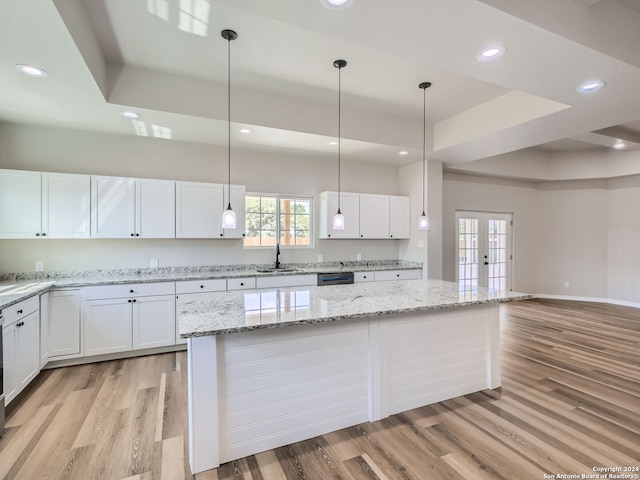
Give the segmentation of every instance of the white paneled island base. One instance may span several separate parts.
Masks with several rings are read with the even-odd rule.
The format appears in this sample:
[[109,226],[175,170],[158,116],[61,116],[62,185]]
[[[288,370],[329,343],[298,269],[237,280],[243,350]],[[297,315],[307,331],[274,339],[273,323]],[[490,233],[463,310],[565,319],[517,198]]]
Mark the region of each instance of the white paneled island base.
[[[215,468],[222,463],[368,421],[375,421],[396,413],[485,389],[500,387],[499,302],[527,297],[509,292],[504,297],[443,308],[431,307],[422,310],[353,317],[339,321],[319,321],[315,317],[286,328],[270,328],[254,323],[248,331],[207,335],[202,332],[188,338],[190,462],[193,473]],[[307,287],[304,292],[312,298],[304,303],[317,307],[325,290],[332,287]],[[290,298],[291,294],[301,295],[300,289],[280,289],[272,293],[277,298]],[[230,300],[229,294],[217,294],[220,301]],[[295,309],[295,302],[287,307],[280,304],[278,309]],[[417,281],[403,283],[426,286],[427,282]],[[350,285],[335,287],[343,290],[357,287]],[[185,312],[195,305],[185,305]]]

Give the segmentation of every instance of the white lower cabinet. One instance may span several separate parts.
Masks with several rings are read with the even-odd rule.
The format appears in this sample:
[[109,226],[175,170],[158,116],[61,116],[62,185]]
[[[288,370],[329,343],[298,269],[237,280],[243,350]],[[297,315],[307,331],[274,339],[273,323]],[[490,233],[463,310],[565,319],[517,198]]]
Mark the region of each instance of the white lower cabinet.
[[93,300],[84,302],[83,310],[85,356],[105,354],[131,350],[132,344],[132,299],[115,299]]
[[[83,296],[82,320],[84,327],[84,356],[99,355],[171,345],[175,345],[175,283],[158,283],[148,284],[88,287],[84,289]],[[128,293],[130,296],[114,298],[118,294]]]
[[132,320],[133,333],[132,342],[132,347],[134,350],[139,349],[152,348],[173,345],[175,344],[175,296],[171,295],[161,295],[163,296],[142,297],[135,299],[133,303]]
[[49,292],[48,310],[46,316],[42,315],[42,322],[48,325],[41,331],[48,330],[48,358],[57,360],[61,357],[66,357],[79,356],[81,353],[81,318],[80,289],[63,289]]
[[375,271],[375,282],[382,281],[405,280],[422,279],[422,271],[418,269],[413,269],[409,270],[397,270]]
[[40,370],[40,336],[39,297],[34,297],[2,310],[6,321],[2,329],[3,352],[3,389],[6,404],[10,403],[37,375]]

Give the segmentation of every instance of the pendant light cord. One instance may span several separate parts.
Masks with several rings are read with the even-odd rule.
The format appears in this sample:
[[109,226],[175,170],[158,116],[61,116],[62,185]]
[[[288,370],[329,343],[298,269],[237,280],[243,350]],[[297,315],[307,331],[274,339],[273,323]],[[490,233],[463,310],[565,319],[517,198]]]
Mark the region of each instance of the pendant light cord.
[[341,186],[340,182],[341,174],[341,70],[342,66],[338,68],[339,76],[338,101],[338,164],[338,211],[340,214],[340,198]]
[[423,90],[423,160],[422,179],[423,187],[422,191],[423,195],[423,216],[425,213],[425,162],[426,140],[426,87]]
[[230,172],[231,158],[231,120],[230,116],[231,112],[231,74],[230,76],[231,69],[230,60],[231,62],[230,52],[230,48],[231,38],[228,38],[228,203],[230,208],[230,180],[231,176]]

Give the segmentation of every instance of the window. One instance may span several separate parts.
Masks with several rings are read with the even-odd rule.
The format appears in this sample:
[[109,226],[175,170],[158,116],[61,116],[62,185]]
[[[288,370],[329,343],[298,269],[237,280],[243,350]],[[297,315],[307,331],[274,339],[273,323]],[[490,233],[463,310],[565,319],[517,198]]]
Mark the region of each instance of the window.
[[278,241],[281,246],[311,247],[311,227],[312,223],[311,212],[312,198],[304,197],[264,194],[246,194],[245,202],[246,235],[244,241],[244,247],[274,247]]

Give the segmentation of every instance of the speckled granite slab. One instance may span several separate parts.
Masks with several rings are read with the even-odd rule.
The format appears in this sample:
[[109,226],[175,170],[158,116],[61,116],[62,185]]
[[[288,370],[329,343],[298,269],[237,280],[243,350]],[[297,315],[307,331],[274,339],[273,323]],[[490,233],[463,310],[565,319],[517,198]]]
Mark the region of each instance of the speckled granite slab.
[[[345,271],[362,272],[388,270],[421,269],[422,263],[394,260],[374,260],[372,261],[356,261],[283,264],[281,268],[292,269],[288,272],[262,273],[257,270],[270,269],[273,264],[253,264],[197,266],[127,269],[76,271],[11,273],[0,275],[0,309],[4,308],[53,287],[68,288],[98,285],[111,285],[131,283],[144,283],[248,277],[283,275],[297,275],[311,273],[335,273]],[[24,292],[20,294],[3,295],[3,291],[9,289]]]
[[211,293],[179,296],[178,303],[180,334],[182,338],[215,335],[286,326],[308,324],[373,316],[510,301],[532,298],[532,295],[515,292],[498,291],[482,288],[469,291],[460,291],[457,283],[434,280],[410,280],[412,281],[375,282],[319,287],[296,287],[251,291]]
[[[0,288],[5,284],[12,282],[37,281],[54,281],[56,287],[68,287],[130,283],[141,283],[220,278],[232,278],[252,276],[273,276],[275,273],[262,273],[258,271],[271,268],[273,264],[243,264],[239,265],[224,265],[129,269],[107,270],[45,272],[31,272],[7,274],[0,275]],[[287,272],[278,272],[277,275],[292,275],[310,273],[333,273],[344,271],[364,272],[369,271],[413,269],[422,269],[422,263],[393,260],[380,260],[376,261],[356,261],[313,263],[302,263],[282,264],[281,268],[293,269]]]

